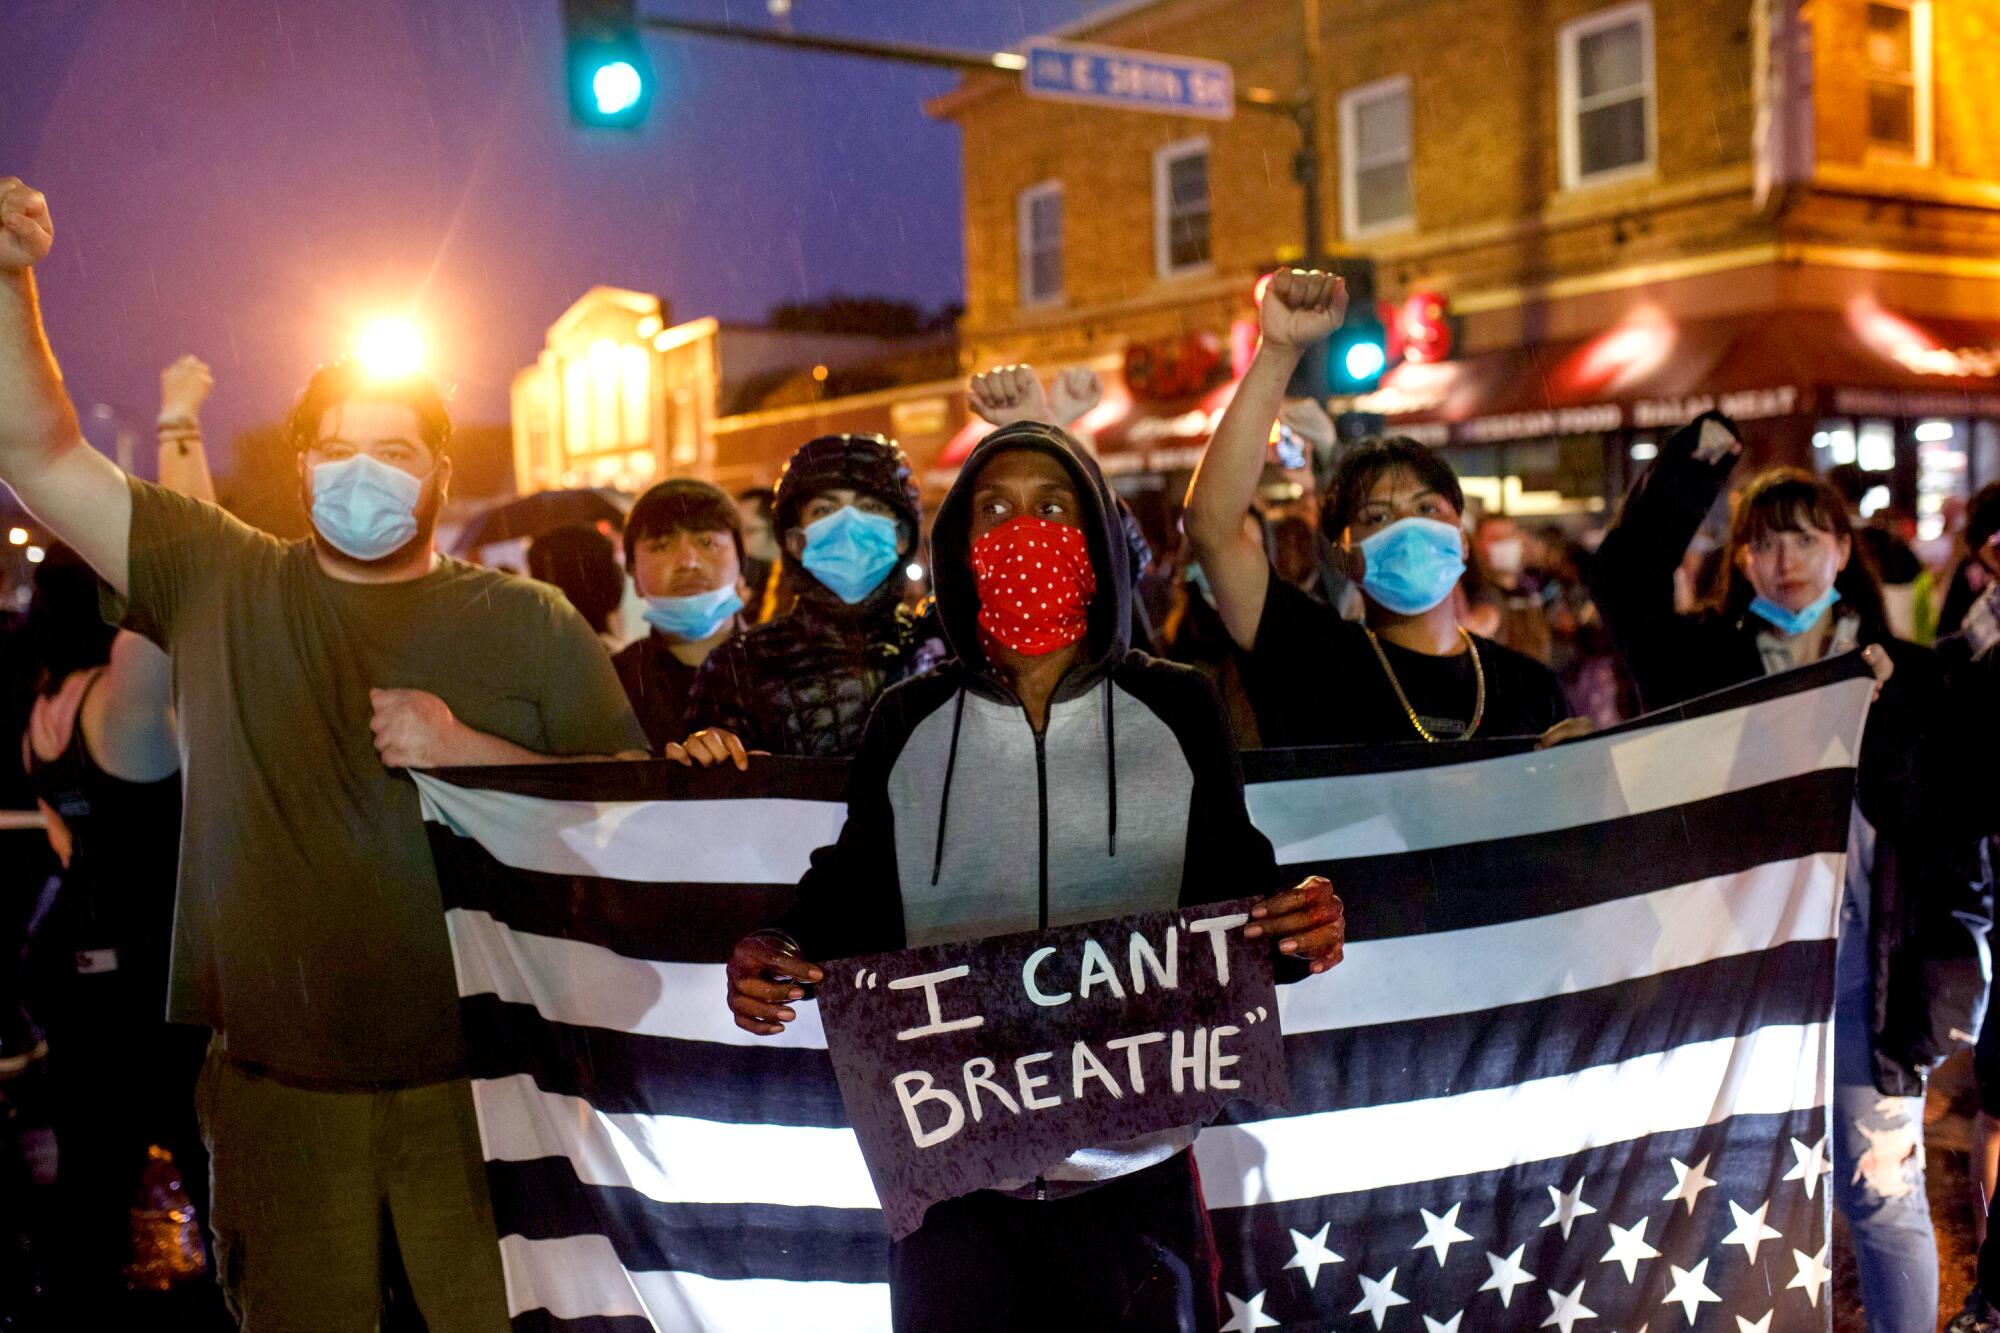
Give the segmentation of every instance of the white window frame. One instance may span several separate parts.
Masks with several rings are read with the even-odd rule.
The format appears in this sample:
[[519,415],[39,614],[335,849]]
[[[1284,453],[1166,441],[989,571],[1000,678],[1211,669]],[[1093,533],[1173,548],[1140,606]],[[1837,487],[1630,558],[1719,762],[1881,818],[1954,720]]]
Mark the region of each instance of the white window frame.
[[1062,202],[1064,185],[1058,180],[1046,180],[1031,186],[1021,192],[1017,200],[1017,257],[1019,304],[1023,307],[1061,305],[1066,299],[1066,215],[1061,218],[1056,247],[1059,260],[1063,261],[1061,278],[1054,292],[1038,293],[1033,288],[1034,235],[1032,222],[1034,207],[1040,201],[1052,196]]
[[[1156,272],[1161,278],[1175,278],[1208,273],[1213,269],[1214,223],[1213,161],[1208,136],[1199,136],[1170,143],[1154,151],[1153,157],[1154,217]],[[1173,163],[1198,154],[1209,158],[1209,258],[1199,263],[1177,267],[1171,266],[1170,189],[1170,169]]]
[[[1865,153],[1870,159],[1926,167],[1933,165],[1935,148],[1934,125],[1934,99],[1935,89],[1932,0],[1874,0],[1888,6],[1906,10],[1910,14],[1911,32],[1914,146],[1910,154],[1868,139]],[[1864,62],[1863,96],[1874,79],[1874,67]]]
[[[1414,110],[1410,79],[1406,76],[1394,76],[1354,88],[1342,96],[1339,107],[1343,235],[1349,239],[1360,239],[1415,230],[1416,225],[1414,188]],[[1411,210],[1406,216],[1363,226],[1359,220],[1359,175],[1365,167],[1387,165],[1387,160],[1365,164],[1360,160],[1358,145],[1359,110],[1363,105],[1399,95],[1403,98],[1411,121],[1410,141],[1404,163],[1411,176]]]
[[[1655,52],[1653,6],[1646,0],[1640,0],[1599,11],[1565,25],[1559,33],[1559,134],[1563,190],[1576,190],[1655,176],[1657,172],[1659,107]],[[1640,25],[1642,50],[1643,92],[1646,104],[1646,156],[1642,162],[1585,175],[1580,172],[1580,141],[1578,122],[1583,109],[1579,104],[1579,50],[1582,39],[1635,21]]]

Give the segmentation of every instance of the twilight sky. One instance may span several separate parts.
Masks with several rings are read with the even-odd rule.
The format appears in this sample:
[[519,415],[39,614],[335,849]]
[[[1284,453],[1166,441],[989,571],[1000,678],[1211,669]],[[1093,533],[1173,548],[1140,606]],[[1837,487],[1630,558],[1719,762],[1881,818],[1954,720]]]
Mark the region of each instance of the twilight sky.
[[[51,196],[57,251],[39,275],[52,339],[81,409],[103,400],[150,423],[160,367],[184,350],[204,356],[219,380],[208,414],[213,441],[280,414],[312,366],[346,348],[367,315],[413,307],[434,331],[433,364],[456,388],[461,421],[504,421],[508,378],[536,354],[545,325],[592,282],[661,292],[678,318],[757,319],[773,302],[840,291],[896,294],[934,307],[962,293],[958,131],[923,116],[922,101],[952,85],[952,73],[657,34],[647,39],[661,84],[648,127],[637,135],[591,136],[571,128],[562,95],[559,0],[0,0],[0,174],[19,175]],[[883,37],[969,49],[996,49],[1071,20],[1104,0],[795,0],[793,24],[800,31]],[[642,13],[767,23],[762,0],[641,0]]]

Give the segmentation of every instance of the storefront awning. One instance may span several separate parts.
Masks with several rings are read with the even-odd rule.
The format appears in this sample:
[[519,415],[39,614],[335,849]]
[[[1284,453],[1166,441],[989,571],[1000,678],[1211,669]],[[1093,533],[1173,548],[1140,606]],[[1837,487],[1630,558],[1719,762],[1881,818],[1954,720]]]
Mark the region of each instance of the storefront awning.
[[1482,443],[1675,426],[1712,407],[1744,421],[1795,415],[2000,415],[2000,323],[1908,318],[1858,302],[1845,311],[1793,310],[1678,321],[1651,307],[1590,338],[1528,345],[1442,363],[1400,366],[1358,406],[1387,416],[1393,429],[1436,443]]

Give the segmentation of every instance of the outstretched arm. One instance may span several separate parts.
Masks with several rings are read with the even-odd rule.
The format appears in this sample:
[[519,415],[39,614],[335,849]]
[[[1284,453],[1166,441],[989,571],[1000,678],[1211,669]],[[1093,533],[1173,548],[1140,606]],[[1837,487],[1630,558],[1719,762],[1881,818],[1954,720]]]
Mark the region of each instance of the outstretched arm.
[[51,252],[54,227],[45,197],[13,177],[0,177],[0,481],[12,487],[30,511],[121,594],[128,590],[131,501],[123,473],[84,440],[41,321],[32,268]]
[[1208,579],[1216,608],[1239,649],[1252,650],[1269,583],[1269,562],[1260,543],[1244,533],[1243,517],[1254,502],[1272,429],[1285,402],[1285,389],[1306,348],[1330,335],[1345,315],[1346,293],[1342,279],[1326,273],[1291,270],[1275,273],[1260,306],[1261,343],[1199,463],[1189,491],[1182,523]]

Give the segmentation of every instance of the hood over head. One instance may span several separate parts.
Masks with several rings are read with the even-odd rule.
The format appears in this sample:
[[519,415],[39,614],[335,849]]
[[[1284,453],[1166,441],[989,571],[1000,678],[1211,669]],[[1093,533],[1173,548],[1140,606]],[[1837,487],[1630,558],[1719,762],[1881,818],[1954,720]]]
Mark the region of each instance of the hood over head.
[[1091,605],[1082,661],[1090,669],[1073,671],[1058,697],[1072,697],[1092,685],[1129,650],[1133,580],[1126,538],[1115,496],[1098,466],[1082,444],[1058,426],[1038,422],[1020,422],[992,431],[973,451],[939,507],[931,535],[931,560],[938,616],[954,654],[978,677],[992,672],[979,641],[976,624],[980,601],[970,559],[974,487],[985,464],[999,453],[1017,449],[1035,450],[1056,459],[1073,478],[1081,508],[1080,523],[1097,577],[1097,591]]

